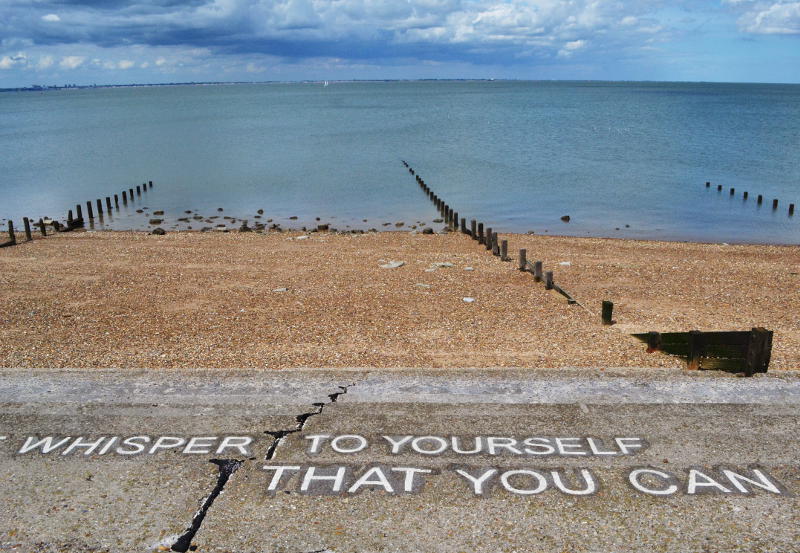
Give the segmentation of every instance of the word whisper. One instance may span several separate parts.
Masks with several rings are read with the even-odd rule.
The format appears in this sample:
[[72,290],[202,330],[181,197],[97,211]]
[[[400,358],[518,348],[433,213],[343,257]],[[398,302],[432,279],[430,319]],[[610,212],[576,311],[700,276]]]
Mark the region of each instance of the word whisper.
[[[448,475],[460,481],[466,490],[479,497],[488,497],[496,490],[518,496],[535,496],[550,490],[569,496],[591,496],[604,486],[599,477],[588,468],[519,468],[473,467],[451,465],[444,470],[428,469],[419,467],[374,465],[365,467],[342,465],[310,466],[292,465],[266,465],[261,468],[271,474],[266,491],[271,494],[291,488],[302,494],[319,495],[351,495],[367,490],[379,490],[391,495],[414,494],[421,492],[429,475]],[[657,497],[681,494],[690,496],[707,494],[726,495],[749,495],[759,492],[792,497],[791,493],[777,480],[760,467],[703,469],[689,468],[681,475],[652,467],[637,467],[626,471],[624,477],[630,487],[639,493]]]
[[[451,452],[462,455],[471,455],[484,454],[492,456],[502,455],[531,456],[621,456],[632,455],[645,449],[648,445],[644,438],[634,437],[596,438],[590,437],[533,437],[519,438],[498,436],[454,437],[405,435],[401,436],[382,435],[380,439],[381,446],[388,447],[390,453],[394,455],[412,453],[433,456]],[[332,436],[325,434],[316,434],[303,437],[310,442],[307,452],[312,455],[321,453],[327,448],[338,454],[353,454],[361,452],[373,445],[365,436],[353,434]]]
[[171,451],[189,455],[213,454],[218,455],[228,454],[250,456],[250,448],[253,438],[248,436],[198,436],[192,437],[170,436],[153,436],[142,435],[127,437],[115,436],[91,437],[77,436],[79,437],[29,436],[17,452],[18,455],[33,453],[63,455],[120,455],[127,456],[141,454],[151,455],[162,452]]

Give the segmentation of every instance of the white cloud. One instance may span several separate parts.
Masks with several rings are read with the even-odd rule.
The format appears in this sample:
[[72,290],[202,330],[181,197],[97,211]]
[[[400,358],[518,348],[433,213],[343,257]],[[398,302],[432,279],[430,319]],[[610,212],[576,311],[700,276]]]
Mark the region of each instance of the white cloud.
[[145,69],[149,67],[149,62],[142,62],[139,67],[142,69]]
[[56,14],[51,13],[45,15],[41,17],[42,20],[46,22],[57,22],[61,21],[61,18]]
[[54,61],[53,56],[49,55],[44,55],[40,57],[36,67],[40,70],[48,69],[53,65]]
[[155,60],[155,65],[159,67],[164,66],[167,62],[167,61],[164,57],[160,57]]
[[64,69],[75,69],[82,65],[86,58],[83,56],[64,56],[58,65]]
[[261,73],[267,70],[266,69],[265,67],[254,63],[253,62],[249,62],[246,66],[245,68],[246,72],[251,73]]
[[122,60],[118,62],[118,68],[124,70],[126,70],[132,68],[135,64],[135,62],[128,60]]
[[574,52],[578,51],[586,46],[587,42],[586,40],[577,40],[573,41],[570,41],[564,44],[564,46],[559,50],[558,55],[559,57],[566,58],[572,56]]
[[740,6],[747,6],[745,12],[739,19],[740,28],[745,32],[757,34],[800,34],[800,2],[775,1],[771,2],[739,2],[735,3]]
[[10,55],[6,55],[0,58],[0,69],[11,69],[16,66],[23,66],[27,65],[27,55],[23,52],[18,52],[17,54],[9,56]]

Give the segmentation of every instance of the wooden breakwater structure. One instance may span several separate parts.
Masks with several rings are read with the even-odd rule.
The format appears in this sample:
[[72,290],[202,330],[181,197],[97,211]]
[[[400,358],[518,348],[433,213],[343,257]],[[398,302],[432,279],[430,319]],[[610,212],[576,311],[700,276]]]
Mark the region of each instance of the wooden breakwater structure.
[[[787,213],[789,217],[793,217],[795,210],[795,203],[789,203]],[[771,202],[773,211],[777,211],[780,204],[779,198],[773,198]],[[756,198],[756,205],[759,206],[763,205],[764,201],[764,194],[758,194]],[[736,193],[735,187],[731,187],[727,190],[730,197],[734,197]],[[749,197],[749,191],[742,191],[742,200],[747,201]],[[722,193],[723,189],[723,185],[717,183],[716,188],[717,192]],[[705,181],[705,189],[710,189],[713,184],[709,181]]]
[[662,333],[653,331],[646,333],[634,334],[633,336],[647,343],[647,352],[661,351],[673,355],[686,357],[688,370],[717,370],[741,372],[748,376],[758,373],[766,373],[770,362],[773,337],[773,332],[757,326],[748,331],[714,332],[703,332],[696,330],[685,332]]
[[[467,226],[467,218],[462,216],[434,191],[416,171],[405,160],[401,160],[404,166],[415,179],[420,188],[428,197],[441,215],[444,222],[451,231],[458,231],[470,237],[480,245],[504,262],[512,261],[508,254],[508,240],[499,240],[498,235],[490,225],[472,218]],[[555,282],[554,271],[545,271],[541,260],[531,263],[527,258],[527,253],[526,249],[520,249],[517,268],[521,271],[532,274],[534,282],[543,282],[546,290],[553,290],[565,297],[569,305],[582,305],[568,292]],[[601,317],[604,324],[612,324],[612,317],[613,303],[604,301]]]
[[[120,211],[120,195],[113,193],[113,208],[111,196],[105,196],[105,204],[100,197],[94,201],[90,200],[85,202],[86,212],[87,217],[84,218],[82,203],[76,204],[75,211],[69,209],[66,216],[66,222],[64,225],[56,219],[48,222],[55,232],[68,232],[85,227],[87,219],[92,226],[95,216],[95,205],[98,220],[103,220],[105,206],[105,213],[111,215],[114,210]],[[135,187],[135,196],[133,187],[121,191],[122,205],[124,206],[141,196],[143,192],[153,188],[153,182],[151,180]],[[0,248],[14,246],[19,243],[13,221],[8,220],[8,240],[0,243]],[[23,222],[25,242],[32,241],[33,237],[30,218],[24,217]],[[47,237],[47,222],[41,217],[36,224],[42,237]]]

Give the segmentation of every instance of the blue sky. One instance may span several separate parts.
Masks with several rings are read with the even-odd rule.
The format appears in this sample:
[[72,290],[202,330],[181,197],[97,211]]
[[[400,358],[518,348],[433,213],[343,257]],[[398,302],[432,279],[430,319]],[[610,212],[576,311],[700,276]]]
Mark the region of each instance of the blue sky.
[[800,1],[774,0],[485,0],[0,0],[0,87],[28,86],[34,84],[92,84],[227,81],[447,78],[582,79],[765,82],[800,82]]

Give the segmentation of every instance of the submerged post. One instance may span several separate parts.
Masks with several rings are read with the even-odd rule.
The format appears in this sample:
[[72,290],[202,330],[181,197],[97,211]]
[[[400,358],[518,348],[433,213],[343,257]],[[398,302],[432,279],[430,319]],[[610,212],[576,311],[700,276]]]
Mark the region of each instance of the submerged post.
[[96,199],[97,211],[99,216],[102,217],[103,212],[102,203],[100,199]]
[[744,191],[743,194],[743,199],[748,199],[748,195],[749,195],[748,191]]
[[609,325],[613,324],[613,319],[612,321],[613,313],[613,302],[606,300],[602,301],[602,321],[603,325]]
[[112,212],[112,206],[110,197],[107,197],[105,198],[106,202],[107,212],[110,213]]
[[793,203],[789,204],[788,213],[791,217],[794,213],[795,209],[795,205],[796,204]]
[[132,202],[134,198],[134,193],[133,188],[129,188],[129,196],[131,200]]
[[25,236],[27,241],[31,241],[32,239],[30,221],[28,217],[24,217],[23,220]]
[[76,207],[76,214],[78,219],[83,219],[82,208],[80,204],[77,204]]
[[777,198],[775,199],[773,199],[772,207],[773,211],[775,209],[777,209],[778,205],[779,202]]
[[730,190],[730,195],[733,196],[735,192],[735,188],[732,187]]
[[127,193],[126,191],[122,191],[122,200],[124,205],[127,205]]
[[114,194],[114,201],[115,207],[118,211],[119,207],[119,198],[117,194]]
[[94,215],[91,201],[87,201],[86,204],[87,210],[87,214],[89,219],[94,219]]
[[757,198],[757,202],[760,206],[763,202],[763,195],[759,194]]
[[137,196],[141,196],[141,188],[138,184],[136,187]]
[[149,182],[148,180],[149,188],[151,188],[153,187],[153,182],[151,179]]

